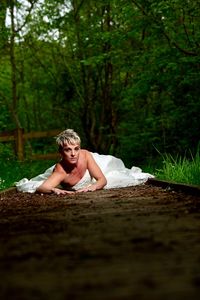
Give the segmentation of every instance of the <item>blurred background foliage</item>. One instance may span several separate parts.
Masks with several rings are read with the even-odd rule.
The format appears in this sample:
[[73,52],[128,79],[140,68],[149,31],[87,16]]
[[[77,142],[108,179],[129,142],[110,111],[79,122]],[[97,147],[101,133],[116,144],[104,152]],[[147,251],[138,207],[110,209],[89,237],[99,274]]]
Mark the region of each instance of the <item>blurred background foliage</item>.
[[[198,1],[165,0],[98,0],[56,0],[1,0],[0,10],[0,133],[22,127],[26,132],[41,130],[73,128],[81,134],[83,147],[102,153],[115,155],[123,159],[127,166],[137,165],[142,166],[158,162],[160,153],[166,153],[184,155],[195,153],[199,142],[200,122],[200,101],[199,97],[200,81],[200,6]],[[0,147],[1,157],[12,157],[12,147],[1,143]],[[47,142],[41,140],[31,146],[36,153]],[[44,150],[49,152],[49,146]]]

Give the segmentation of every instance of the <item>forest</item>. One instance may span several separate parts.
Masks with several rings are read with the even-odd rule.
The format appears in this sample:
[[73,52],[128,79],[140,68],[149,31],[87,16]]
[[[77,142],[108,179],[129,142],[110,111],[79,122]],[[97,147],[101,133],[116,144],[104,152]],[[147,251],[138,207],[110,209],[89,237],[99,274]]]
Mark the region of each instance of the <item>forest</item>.
[[[200,117],[200,2],[194,0],[58,0],[0,0],[0,133],[11,131],[17,128],[23,128],[25,132],[58,129],[73,128],[80,134],[83,146],[92,151],[114,155],[123,159],[127,166],[155,164],[161,154],[194,156],[199,146]],[[35,151],[50,151],[51,145],[45,139],[31,144]],[[9,143],[0,143],[1,159],[12,157],[12,148]]]

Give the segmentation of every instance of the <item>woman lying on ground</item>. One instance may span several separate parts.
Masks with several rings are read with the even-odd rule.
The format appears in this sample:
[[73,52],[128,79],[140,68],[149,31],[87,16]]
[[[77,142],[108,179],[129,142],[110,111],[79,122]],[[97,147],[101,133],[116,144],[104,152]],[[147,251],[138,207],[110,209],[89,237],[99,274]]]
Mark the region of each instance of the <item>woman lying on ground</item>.
[[67,129],[59,134],[56,139],[61,157],[60,162],[46,170],[45,173],[39,175],[29,180],[25,178],[16,183],[18,191],[33,193],[35,192],[44,193],[67,194],[77,192],[84,192],[93,191],[105,188],[107,189],[112,188],[116,188],[137,185],[143,183],[153,176],[147,173],[142,173],[141,169],[136,167],[129,169],[126,168],[121,160],[111,155],[100,155],[97,153],[92,153],[87,150],[81,148],[81,141],[79,136],[73,129]]

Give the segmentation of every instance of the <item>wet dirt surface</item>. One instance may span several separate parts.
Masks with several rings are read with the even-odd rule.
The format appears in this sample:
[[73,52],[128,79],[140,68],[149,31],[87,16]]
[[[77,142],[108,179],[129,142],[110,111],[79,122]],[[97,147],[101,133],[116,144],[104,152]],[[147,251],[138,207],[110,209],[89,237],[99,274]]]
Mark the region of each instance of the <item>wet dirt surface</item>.
[[64,196],[29,194],[18,193],[14,190],[0,194],[0,299],[33,300],[98,299],[153,299],[194,299],[199,298],[200,292],[200,197],[167,190],[149,185],[138,186],[120,189],[104,190],[88,193]]

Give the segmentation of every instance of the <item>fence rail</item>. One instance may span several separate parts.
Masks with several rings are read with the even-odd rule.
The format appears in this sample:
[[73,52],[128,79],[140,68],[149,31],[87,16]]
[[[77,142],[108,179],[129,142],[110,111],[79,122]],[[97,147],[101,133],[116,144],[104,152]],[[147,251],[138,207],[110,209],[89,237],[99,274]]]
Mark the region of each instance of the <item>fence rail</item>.
[[[61,130],[56,129],[47,131],[40,131],[34,132],[36,131],[28,132],[24,133],[24,129],[20,128],[18,128],[12,131],[0,133],[0,142],[10,142],[14,141],[14,150],[18,160],[23,161],[25,158],[25,144],[26,140],[28,140],[40,138],[44,138],[53,137],[60,133]],[[31,155],[31,159],[53,159],[58,157],[58,153],[49,153],[47,154],[33,154]]]

